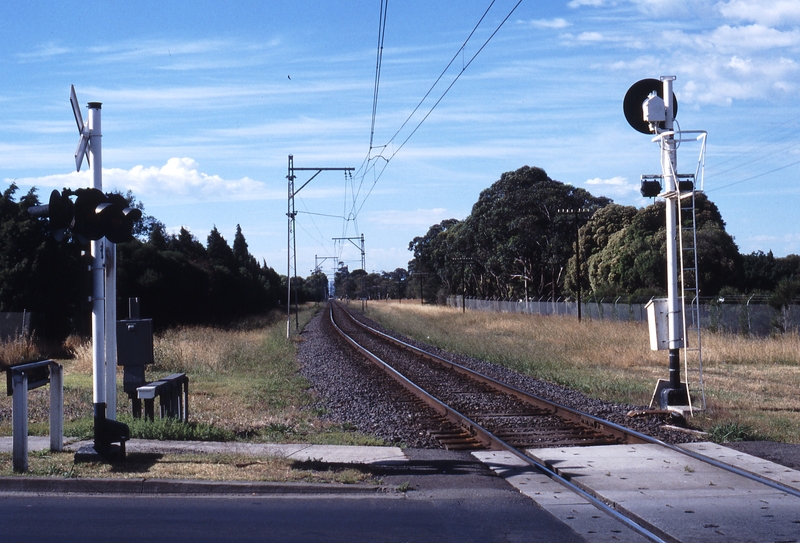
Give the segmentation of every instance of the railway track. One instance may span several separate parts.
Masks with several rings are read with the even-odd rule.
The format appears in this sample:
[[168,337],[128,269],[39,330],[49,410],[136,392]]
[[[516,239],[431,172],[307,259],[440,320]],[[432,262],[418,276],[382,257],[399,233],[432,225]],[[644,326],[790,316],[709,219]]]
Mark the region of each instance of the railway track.
[[610,516],[651,541],[671,540],[665,534],[616,510],[601,499],[527,453],[525,449],[536,448],[617,444],[642,444],[657,445],[800,499],[800,490],[667,443],[621,426],[557,404],[517,389],[385,334],[361,322],[338,304],[330,303],[330,318],[332,325],[350,345],[393,377],[420,402],[424,402],[436,415],[429,417],[429,432],[447,449],[491,449],[507,451],[579,495]]
[[352,346],[399,381],[408,391],[435,411],[440,417],[429,431],[446,449],[504,448],[499,441],[518,448],[601,445],[644,442],[640,436],[623,427],[560,405],[525,392],[387,335],[360,322],[338,304],[331,304],[331,318],[335,327]]

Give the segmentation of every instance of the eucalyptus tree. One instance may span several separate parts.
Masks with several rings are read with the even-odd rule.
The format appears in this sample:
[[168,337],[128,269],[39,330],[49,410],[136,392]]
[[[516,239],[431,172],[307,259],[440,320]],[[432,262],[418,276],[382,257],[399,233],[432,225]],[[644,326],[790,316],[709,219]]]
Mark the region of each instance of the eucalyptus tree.
[[[625,295],[644,296],[663,295],[666,291],[666,242],[665,207],[662,201],[639,209],[626,225],[606,237],[605,247],[600,247],[599,238],[595,237],[594,253],[588,258],[589,281],[596,297]],[[715,295],[725,286],[737,287],[740,283],[743,262],[733,238],[724,229],[725,225],[717,206],[702,193],[696,193],[695,198],[695,219],[700,295]],[[691,227],[691,218],[684,215],[684,227]],[[686,257],[693,256],[687,251]],[[688,262],[686,268],[693,266]]]
[[417,236],[410,242],[408,249],[414,254],[408,269],[412,284],[412,296],[414,289],[418,289],[424,299],[436,301],[441,290],[445,290],[445,294],[453,293],[452,286],[455,280],[448,265],[448,259],[452,258],[458,251],[454,244],[457,237],[451,231],[459,228],[460,222],[455,219],[447,219],[430,227],[427,233],[423,236]]
[[574,228],[569,210],[578,208],[594,211],[610,204],[610,199],[595,197],[585,190],[550,179],[543,169],[525,166],[515,171],[503,173],[500,179],[482,192],[464,223],[461,233],[469,238],[473,256],[483,265],[492,282],[489,295],[503,298],[522,297],[525,293],[519,280],[513,280],[514,276],[528,277],[529,288],[534,295],[556,297],[562,294],[564,270],[574,253]]

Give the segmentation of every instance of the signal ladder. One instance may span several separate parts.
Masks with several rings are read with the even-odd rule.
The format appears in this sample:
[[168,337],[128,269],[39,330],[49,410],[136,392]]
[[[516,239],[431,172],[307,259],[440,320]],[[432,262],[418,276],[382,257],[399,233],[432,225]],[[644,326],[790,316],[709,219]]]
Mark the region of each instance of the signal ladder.
[[[704,191],[704,169],[707,132],[703,130],[671,130],[658,133],[652,140],[658,142],[663,152],[668,139],[679,146],[685,143],[700,143],[699,155],[694,174],[678,174],[673,169],[672,173],[677,182],[677,191],[657,195],[669,199],[677,198],[678,216],[678,237],[682,312],[684,346],[683,351],[684,368],[690,412],[694,410],[689,387],[690,375],[695,373],[700,392],[701,410],[706,408],[703,373],[700,321],[699,285],[695,199],[696,191]],[[643,196],[649,196],[645,192],[645,180],[643,175]],[[659,190],[653,185],[652,189]]]
[[[706,408],[704,387],[700,322],[699,285],[695,196],[694,174],[684,175],[678,174],[679,193],[678,204],[678,221],[680,265],[680,275],[684,345],[683,349],[684,371],[688,385],[690,373],[695,374],[700,391],[701,409]],[[693,412],[691,394],[687,394],[690,408]]]

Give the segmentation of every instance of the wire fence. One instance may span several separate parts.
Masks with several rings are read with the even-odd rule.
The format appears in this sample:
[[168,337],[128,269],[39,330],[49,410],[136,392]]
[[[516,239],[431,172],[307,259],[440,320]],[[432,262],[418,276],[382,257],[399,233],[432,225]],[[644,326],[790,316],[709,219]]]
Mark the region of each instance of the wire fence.
[[[791,305],[780,311],[766,304],[732,303],[722,303],[717,300],[710,299],[705,301],[701,300],[699,309],[700,327],[709,330],[737,334],[763,336],[789,331],[797,331],[800,326],[800,305]],[[577,302],[547,299],[510,301],[504,300],[485,300],[459,296],[447,297],[448,305],[455,308],[477,311],[573,316],[577,319],[578,311]],[[644,303],[629,303],[618,300],[614,301],[595,300],[581,303],[581,317],[590,320],[605,320],[647,322],[647,313]],[[687,316],[691,314],[687,305]]]
[[30,329],[30,321],[31,313],[27,312],[0,312],[0,340],[5,341],[29,333]]

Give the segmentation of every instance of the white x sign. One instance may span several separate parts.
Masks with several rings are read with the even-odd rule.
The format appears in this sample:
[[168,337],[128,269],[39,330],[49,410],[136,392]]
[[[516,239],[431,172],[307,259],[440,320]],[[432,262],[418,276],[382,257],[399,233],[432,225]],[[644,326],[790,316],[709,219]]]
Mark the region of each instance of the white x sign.
[[88,152],[89,140],[88,128],[84,124],[79,103],[75,92],[74,85],[71,85],[70,100],[80,136],[80,140],[75,153],[76,170],[80,171],[84,154],[87,161],[87,165],[90,165]]

